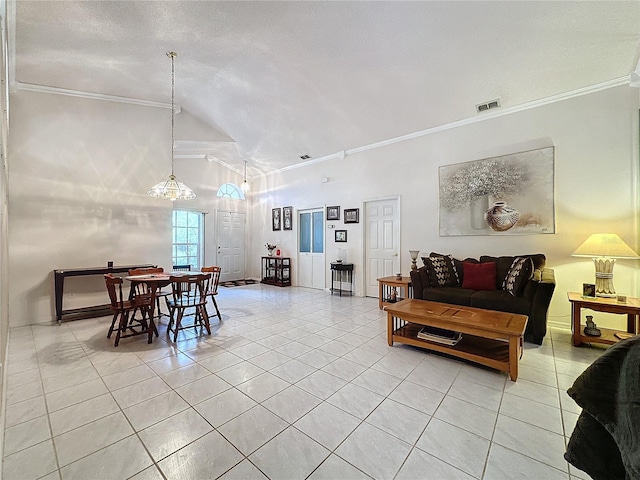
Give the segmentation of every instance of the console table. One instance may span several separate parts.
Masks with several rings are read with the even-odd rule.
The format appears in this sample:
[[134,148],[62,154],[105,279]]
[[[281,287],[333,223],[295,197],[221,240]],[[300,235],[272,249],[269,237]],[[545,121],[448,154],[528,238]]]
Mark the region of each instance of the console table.
[[[353,295],[353,279],[352,275],[353,269],[353,263],[331,262],[332,279],[331,290],[332,295],[337,292],[341,296],[344,294]],[[349,286],[349,290],[343,290],[343,283],[347,283]],[[338,290],[334,287],[335,282],[338,282],[339,286]]]
[[155,267],[155,265],[149,264],[140,264],[138,265],[103,267],[74,268],[70,269],[57,269],[53,271],[54,277],[55,305],[56,315],[56,319],[59,325],[63,319],[77,319],[97,317],[111,314],[110,304],[88,306],[86,307],[63,310],[64,281],[66,277],[81,276],[102,275],[110,273],[127,273],[131,269]]

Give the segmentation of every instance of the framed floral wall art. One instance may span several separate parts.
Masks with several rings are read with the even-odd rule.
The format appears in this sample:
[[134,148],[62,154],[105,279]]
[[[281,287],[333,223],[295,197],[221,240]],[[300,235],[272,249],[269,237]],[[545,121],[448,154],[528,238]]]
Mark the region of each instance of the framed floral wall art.
[[545,148],[439,167],[439,236],[483,235],[555,234],[554,189],[554,147]]

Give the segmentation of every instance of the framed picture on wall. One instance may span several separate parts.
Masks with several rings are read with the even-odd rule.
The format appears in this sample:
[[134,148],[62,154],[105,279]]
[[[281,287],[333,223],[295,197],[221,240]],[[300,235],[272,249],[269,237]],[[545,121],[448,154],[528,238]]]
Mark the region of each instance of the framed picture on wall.
[[353,209],[344,209],[344,222],[345,224],[352,223],[359,223],[359,210],[360,209],[357,208]]
[[330,206],[328,207],[327,208],[327,220],[339,220],[340,218],[340,207],[338,206]]
[[283,207],[283,230],[292,230],[292,206],[287,206],[289,207]]
[[345,230],[336,230],[335,233],[335,242],[347,242],[347,231]]
[[273,231],[277,231],[281,230],[281,208],[273,208],[272,211],[272,229]]

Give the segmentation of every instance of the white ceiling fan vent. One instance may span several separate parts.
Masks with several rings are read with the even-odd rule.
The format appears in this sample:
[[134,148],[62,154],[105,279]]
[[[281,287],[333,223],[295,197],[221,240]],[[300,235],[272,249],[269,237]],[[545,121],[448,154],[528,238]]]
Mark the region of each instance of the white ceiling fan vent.
[[500,103],[499,99],[496,99],[476,106],[478,114],[487,111],[491,109],[498,108],[500,107]]

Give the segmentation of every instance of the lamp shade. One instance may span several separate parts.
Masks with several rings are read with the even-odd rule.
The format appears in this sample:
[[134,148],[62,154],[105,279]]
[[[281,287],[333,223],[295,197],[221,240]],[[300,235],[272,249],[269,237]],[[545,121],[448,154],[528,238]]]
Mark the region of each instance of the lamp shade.
[[622,240],[617,234],[602,233],[593,234],[589,237],[573,252],[572,256],[585,257],[604,257],[615,258],[638,259],[640,258],[637,253]]

